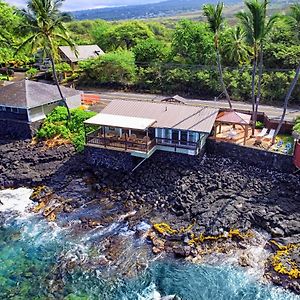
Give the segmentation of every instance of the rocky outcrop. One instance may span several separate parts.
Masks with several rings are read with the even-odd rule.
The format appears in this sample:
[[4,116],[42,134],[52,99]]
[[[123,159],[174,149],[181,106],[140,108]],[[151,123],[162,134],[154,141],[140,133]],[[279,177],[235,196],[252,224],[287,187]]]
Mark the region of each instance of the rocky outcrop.
[[[41,143],[36,145],[31,144],[30,140],[20,141],[14,141],[0,140],[0,188],[5,188],[21,186],[23,185],[32,186],[40,184],[58,173],[60,169],[65,168],[70,165],[69,159],[79,162],[79,159],[74,160],[75,149],[70,145],[63,145],[59,147],[50,149],[46,147]],[[72,167],[77,167],[74,163]]]

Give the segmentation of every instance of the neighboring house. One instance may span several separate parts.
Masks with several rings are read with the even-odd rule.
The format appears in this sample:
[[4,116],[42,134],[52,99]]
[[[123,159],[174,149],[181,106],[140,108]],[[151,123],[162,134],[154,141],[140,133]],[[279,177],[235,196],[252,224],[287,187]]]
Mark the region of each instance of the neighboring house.
[[97,115],[85,121],[86,129],[87,133],[93,125],[95,129],[92,133],[86,134],[86,142],[87,146],[126,152],[130,152],[132,156],[144,158],[148,158],[157,150],[182,153],[192,155],[198,155],[204,146],[207,138],[211,132],[218,113],[218,109],[207,107],[194,106],[181,104],[160,103],[137,101],[128,101],[116,100],[111,102]]
[[96,45],[83,45],[79,46],[76,46],[76,51],[72,50],[70,46],[60,46],[59,49],[59,54],[61,58],[62,61],[66,62],[74,69],[77,65],[79,61],[83,61],[91,58],[95,58],[99,56],[104,54],[103,50],[98,46]]
[[[46,116],[49,113],[57,106],[61,104],[61,98],[56,86],[24,79],[20,81],[10,84],[0,88],[0,127],[1,125],[0,135],[8,135],[20,138],[29,138],[32,134],[32,130],[37,127]],[[70,108],[74,108],[81,105],[81,92],[70,88],[61,87],[64,95]]]

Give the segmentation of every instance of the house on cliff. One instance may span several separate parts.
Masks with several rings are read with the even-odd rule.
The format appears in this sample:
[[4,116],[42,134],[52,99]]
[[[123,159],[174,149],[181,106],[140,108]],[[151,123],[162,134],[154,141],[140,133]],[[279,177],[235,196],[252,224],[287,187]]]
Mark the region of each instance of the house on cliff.
[[[61,98],[56,86],[24,79],[20,81],[10,84],[0,88],[0,136],[8,136],[18,138],[30,138],[34,130],[40,125],[40,121],[57,106],[61,104]],[[61,87],[63,93],[67,100],[67,103],[70,108],[74,108],[81,105],[81,92],[70,88]]]
[[169,152],[173,152],[191,155],[196,155],[200,153],[204,146],[207,138],[211,132],[218,113],[218,109],[204,106],[195,106],[183,104],[163,103],[136,101],[128,101],[116,100],[111,102],[97,115],[85,121],[86,131],[86,144],[88,148],[96,148],[128,153],[132,156],[143,158],[148,158],[157,150]]
[[69,46],[60,46],[59,49],[59,54],[62,61],[67,63],[73,68],[71,69],[75,69],[78,63],[78,62],[86,60],[91,58],[95,58],[99,56],[104,54],[104,51],[97,45],[78,45],[80,46],[76,46],[76,51],[75,51]]

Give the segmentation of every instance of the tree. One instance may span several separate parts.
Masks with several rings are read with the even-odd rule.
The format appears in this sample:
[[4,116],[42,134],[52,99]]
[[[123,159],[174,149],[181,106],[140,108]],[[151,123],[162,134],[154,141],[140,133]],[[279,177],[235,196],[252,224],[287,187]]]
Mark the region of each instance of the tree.
[[59,11],[64,1],[65,0],[29,0],[27,3],[27,10],[21,10],[20,13],[26,20],[25,26],[31,32],[19,47],[18,50],[28,46],[31,48],[31,52],[33,52],[40,48],[43,50],[45,57],[46,55],[50,58],[53,74],[53,78],[63,102],[67,109],[69,118],[70,120],[70,112],[65,98],[60,87],[55,66],[55,60],[58,55],[58,43],[63,42],[65,43],[75,50],[75,45],[69,36],[68,32],[64,24],[65,16]]
[[212,59],[215,59],[214,54],[214,47],[212,39],[213,39],[212,33],[208,30],[207,25],[203,23],[186,20],[181,20],[177,25],[175,31],[173,35],[172,46],[172,54],[173,60],[180,63],[204,65],[210,63]]
[[165,59],[169,49],[167,48],[165,43],[161,41],[154,38],[150,38],[142,41],[132,49],[133,53],[134,53],[137,64],[143,64],[148,65],[154,62],[162,61]]
[[[280,131],[281,128],[283,124],[287,109],[289,100],[298,82],[300,75],[300,59],[299,62],[295,75],[286,95],[284,102],[283,111],[280,121],[276,129],[272,142],[274,144],[276,136]],[[296,4],[291,6],[291,11],[290,15],[287,19],[288,23],[290,24],[291,28],[295,34],[296,38],[300,41],[300,4]]]
[[251,52],[248,45],[245,43],[246,34],[240,26],[235,26],[237,27],[230,28],[226,31],[221,41],[221,52],[229,65],[244,65],[248,63],[250,58],[250,54]]
[[208,22],[210,28],[214,35],[214,43],[217,59],[217,63],[219,72],[220,80],[223,90],[224,93],[228,102],[230,109],[232,109],[232,107],[231,100],[226,87],[223,77],[223,72],[221,62],[221,57],[219,47],[219,38],[220,32],[222,28],[224,20],[223,13],[224,3],[222,2],[217,2],[219,3],[215,6],[211,4],[204,5],[203,10]]
[[115,84],[125,84],[132,83],[135,78],[135,74],[136,70],[135,65],[134,55],[131,51],[125,50],[118,50],[114,52],[110,52],[100,56],[95,59],[88,60],[80,63],[80,66],[89,80],[91,79],[97,82],[108,84],[112,83]]
[[116,25],[112,25],[109,23],[104,21],[100,21],[94,29],[93,34],[94,38],[98,45],[106,51],[113,51],[121,48],[129,50],[143,40],[154,37],[153,33],[146,24],[140,21],[127,21]]
[[[263,70],[263,51],[264,43],[273,26],[278,19],[279,15],[272,15],[268,20],[267,15],[267,8],[270,0],[246,0],[245,4],[248,10],[249,11],[243,12],[239,12],[237,16],[241,23],[245,31],[248,42],[253,48],[253,59],[252,82],[252,123],[253,121],[252,130],[252,135],[254,135],[257,117],[258,108],[261,96],[261,86]],[[257,66],[259,70],[257,86],[257,95],[255,95],[256,87],[256,80]]]

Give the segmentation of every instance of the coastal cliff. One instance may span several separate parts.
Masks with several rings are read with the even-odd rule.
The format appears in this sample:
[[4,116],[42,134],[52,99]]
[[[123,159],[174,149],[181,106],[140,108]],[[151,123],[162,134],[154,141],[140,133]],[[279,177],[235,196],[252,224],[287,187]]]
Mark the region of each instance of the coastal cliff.
[[[19,142],[2,142],[0,146],[0,188],[13,188],[24,186],[36,188],[32,199],[38,203],[36,211],[44,211],[44,215],[52,220],[62,213],[71,213],[77,208],[95,201],[108,212],[98,218],[80,218],[81,225],[91,228],[108,223],[124,212],[129,226],[134,226],[140,220],[153,224],[166,224],[175,231],[163,232],[152,230],[149,234],[155,253],[171,252],[180,257],[198,257],[197,245],[190,242],[200,235],[208,237],[229,237],[233,240],[235,249],[245,248],[247,243],[242,236],[251,231],[264,231],[281,247],[300,243],[300,177],[292,174],[254,167],[248,164],[211,154],[203,157],[193,157],[175,154],[156,153],[133,173],[125,173],[91,166],[86,162],[84,153],[78,155],[70,144],[48,149],[43,144],[31,145],[29,141]],[[300,292],[299,279],[292,280],[287,274],[272,273],[270,279],[291,289],[296,292]],[[268,242],[267,249],[275,253],[280,250]],[[299,260],[298,250],[293,249],[295,261]],[[177,234],[181,228],[188,228],[192,224],[189,230]],[[220,243],[231,247],[225,238]],[[272,260],[265,269],[272,269]],[[215,246],[210,242],[209,246],[212,250]],[[240,264],[249,265],[243,259]]]

